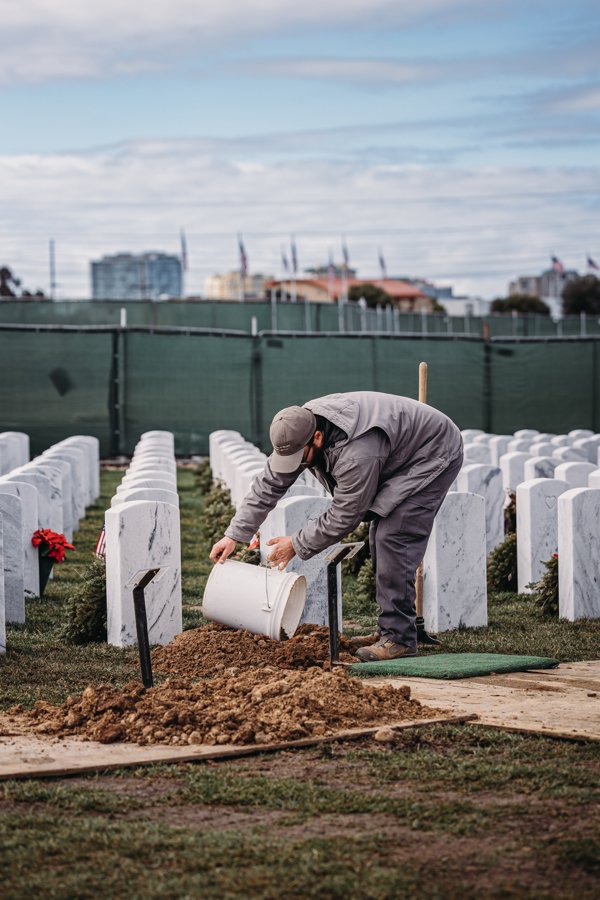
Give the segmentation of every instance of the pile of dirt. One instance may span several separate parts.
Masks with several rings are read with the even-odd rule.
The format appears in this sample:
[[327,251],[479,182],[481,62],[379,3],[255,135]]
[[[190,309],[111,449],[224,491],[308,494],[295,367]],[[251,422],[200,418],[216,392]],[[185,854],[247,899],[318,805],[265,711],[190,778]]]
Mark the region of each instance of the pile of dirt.
[[[313,625],[301,625],[292,638],[281,642],[245,631],[234,630],[218,624],[212,624],[189,630],[176,636],[169,645],[156,647],[152,652],[152,662],[156,671],[190,677],[210,677],[231,667],[235,667],[238,671],[272,666],[283,669],[309,668],[315,666],[321,666],[329,661],[329,637],[327,628]],[[347,662],[357,661],[350,652],[351,644],[341,636],[340,641],[340,660]]]
[[142,744],[259,744],[324,735],[343,729],[431,717],[439,712],[410,699],[409,687],[376,686],[351,677],[342,669],[327,672],[315,667],[304,671],[267,668],[225,674],[199,682],[176,678],[146,691],[137,683],[131,683],[123,690],[104,685],[87,687],[80,697],[70,697],[60,707],[39,700],[31,710],[12,709],[12,716],[38,733],[60,736],[79,735],[84,739],[103,742],[126,741]]

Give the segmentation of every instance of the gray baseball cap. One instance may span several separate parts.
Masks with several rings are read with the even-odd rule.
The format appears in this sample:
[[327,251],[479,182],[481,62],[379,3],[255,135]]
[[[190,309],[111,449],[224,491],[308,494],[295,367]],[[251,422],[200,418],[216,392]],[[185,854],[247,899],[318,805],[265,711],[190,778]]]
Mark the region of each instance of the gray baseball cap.
[[300,467],[305,446],[311,441],[316,429],[316,420],[314,414],[304,407],[292,406],[282,410],[275,415],[270,427],[270,438],[274,451],[269,460],[272,470],[279,473],[291,473]]

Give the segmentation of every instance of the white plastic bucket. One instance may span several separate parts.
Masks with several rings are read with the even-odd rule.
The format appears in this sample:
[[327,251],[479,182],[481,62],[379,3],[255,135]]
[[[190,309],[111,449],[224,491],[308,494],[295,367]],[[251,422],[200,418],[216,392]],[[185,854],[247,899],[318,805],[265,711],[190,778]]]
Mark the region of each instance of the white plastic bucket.
[[300,622],[306,601],[306,578],[302,575],[248,564],[228,559],[224,564],[215,564],[208,579],[203,596],[203,613],[206,618],[238,629],[244,629],[256,634],[263,634],[275,640],[282,640],[293,636]]

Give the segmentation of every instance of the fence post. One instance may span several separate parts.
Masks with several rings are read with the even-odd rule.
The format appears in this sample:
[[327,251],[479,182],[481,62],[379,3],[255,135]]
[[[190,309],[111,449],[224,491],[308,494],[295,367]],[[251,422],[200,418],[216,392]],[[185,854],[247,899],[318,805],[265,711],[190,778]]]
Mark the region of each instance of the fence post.
[[482,328],[483,346],[484,356],[483,363],[484,367],[483,376],[483,430],[489,433],[493,432],[492,423],[492,405],[493,401],[492,392],[492,360],[490,336],[490,327],[488,323],[484,322]]
[[252,342],[250,383],[251,413],[253,440],[259,447],[262,447],[263,396],[262,363],[262,352],[261,337],[258,333],[250,338]]
[[123,453],[124,393],[124,356],[123,345],[125,330],[120,327],[111,332],[112,351],[109,392],[110,452],[111,456],[118,456]]
[[591,426],[595,432],[600,432],[599,390],[600,384],[599,385],[600,374],[598,366],[598,348],[600,340],[596,339],[592,339],[592,409],[593,423]]

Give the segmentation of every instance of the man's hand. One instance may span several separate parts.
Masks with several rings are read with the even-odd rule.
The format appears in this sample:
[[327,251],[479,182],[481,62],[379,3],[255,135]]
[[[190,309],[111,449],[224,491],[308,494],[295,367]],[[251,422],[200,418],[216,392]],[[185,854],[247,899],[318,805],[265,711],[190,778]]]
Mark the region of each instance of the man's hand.
[[274,546],[273,550],[268,557],[268,562],[273,566],[277,566],[280,571],[284,570],[288,564],[296,554],[290,537],[283,536],[270,539],[267,543],[268,546]]
[[214,544],[210,553],[210,560],[214,563],[224,563],[227,558],[233,553],[238,543],[232,539],[227,537],[224,537]]

